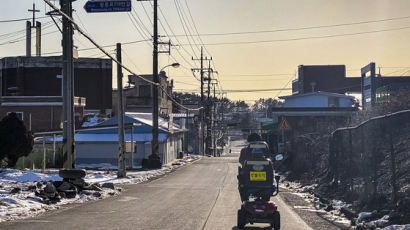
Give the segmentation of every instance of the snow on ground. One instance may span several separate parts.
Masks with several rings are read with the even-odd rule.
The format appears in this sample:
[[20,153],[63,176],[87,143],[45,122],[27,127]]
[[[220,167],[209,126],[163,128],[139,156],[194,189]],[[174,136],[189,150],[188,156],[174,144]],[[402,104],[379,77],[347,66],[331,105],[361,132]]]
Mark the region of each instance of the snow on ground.
[[406,225],[393,225],[383,228],[383,230],[410,230],[410,224]]
[[[105,188],[101,191],[99,197],[92,194],[79,193],[74,199],[68,199],[62,198],[61,201],[55,204],[46,204],[42,203],[42,199],[35,195],[35,186],[39,183],[45,183],[51,181],[60,181],[63,179],[58,176],[58,170],[47,170],[43,173],[38,170],[26,170],[4,169],[0,168],[0,222],[31,217],[36,216],[49,210],[59,209],[63,205],[73,203],[83,203],[92,200],[100,199],[120,193],[120,189],[111,189]],[[162,167],[161,169],[144,171],[127,171],[127,177],[119,179],[115,170],[87,170],[85,181],[90,184],[97,183],[101,184],[106,183],[112,183],[117,185],[126,184],[136,184],[165,174],[190,162],[197,160],[201,156],[191,155],[182,160],[178,160]]]
[[280,184],[280,188],[285,189],[292,191],[292,194],[296,195],[302,198],[311,205],[307,206],[296,206],[293,208],[319,213],[329,220],[329,221],[342,224],[346,226],[350,226],[351,221],[345,217],[340,211],[342,207],[349,207],[349,205],[342,201],[336,200],[332,200],[330,204],[323,204],[318,197],[313,194],[313,190],[319,185],[315,184],[310,185],[306,186],[303,186],[299,183],[286,181],[284,176],[280,176],[285,179]]
[[[291,190],[293,194],[303,198],[306,201],[312,205],[308,206],[296,206],[293,208],[299,209],[303,209],[309,211],[320,213],[328,213],[323,215],[330,221],[340,223],[349,226],[351,223],[351,221],[345,217],[343,213],[341,213],[341,208],[347,208],[351,207],[351,204],[347,204],[346,202],[338,200],[331,200],[329,205],[321,203],[319,198],[315,197],[313,190],[319,185],[315,184],[303,186],[299,183],[295,182],[289,182],[285,180],[280,184],[280,188]],[[399,230],[410,230],[410,224],[404,225],[393,225],[387,226],[389,222],[389,217],[390,216],[386,215],[379,219],[371,221],[368,220],[372,217],[372,212],[361,212],[358,216],[358,222],[364,223],[361,225],[367,229]],[[330,205],[332,208],[328,209]],[[282,178],[286,178],[284,175]]]

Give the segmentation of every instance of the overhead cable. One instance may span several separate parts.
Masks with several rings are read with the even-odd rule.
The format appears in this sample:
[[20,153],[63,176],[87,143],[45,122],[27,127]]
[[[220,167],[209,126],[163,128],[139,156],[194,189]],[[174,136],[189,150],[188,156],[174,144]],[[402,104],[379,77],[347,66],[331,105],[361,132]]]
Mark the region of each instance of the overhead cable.
[[64,17],[74,26],[77,31],[85,37],[95,46],[113,61],[130,73],[134,75],[142,80],[160,88],[169,98],[171,100],[178,106],[184,109],[189,110],[196,111],[202,109],[202,107],[200,108],[194,109],[188,108],[177,102],[167,91],[167,89],[165,89],[158,83],[156,83],[145,78],[135,73],[130,69],[126,66],[121,63],[108,52],[97,43],[76,24],[73,19],[59,9],[53,4],[48,0],[44,0],[48,5],[56,11],[57,11]]

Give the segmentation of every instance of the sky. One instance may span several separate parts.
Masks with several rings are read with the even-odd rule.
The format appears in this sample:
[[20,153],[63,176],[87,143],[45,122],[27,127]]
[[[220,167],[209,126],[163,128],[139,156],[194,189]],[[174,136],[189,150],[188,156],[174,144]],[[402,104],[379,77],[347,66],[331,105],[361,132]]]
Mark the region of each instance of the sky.
[[[213,75],[221,82],[216,90],[228,90],[227,97],[234,100],[245,100],[249,103],[260,98],[276,97],[291,94],[290,87],[299,65],[321,65],[346,64],[347,76],[360,76],[360,68],[374,61],[383,75],[410,75],[410,47],[407,42],[410,36],[410,1],[406,0],[272,0],[159,0],[159,33],[163,42],[170,40],[174,45],[171,50],[171,55],[160,54],[159,69],[176,61],[182,65],[179,69],[167,68],[168,76],[175,81],[175,90],[198,91],[201,85],[192,74],[190,69],[199,67],[199,62],[191,60],[200,57],[200,48],[203,44],[205,56],[212,57],[212,68],[219,73]],[[118,42],[142,41],[123,46],[123,63],[138,74],[152,73],[152,44],[148,40],[152,33],[152,6],[150,1],[139,2],[132,0],[133,11],[129,13],[86,13],[83,7],[87,0],[78,0],[73,3],[74,19],[87,33],[101,45],[114,45]],[[43,17],[45,12],[51,10],[42,0],[1,0],[0,11],[0,57],[25,55],[25,40],[13,43],[8,42],[25,36],[14,32],[25,29],[25,21],[6,23],[1,21],[13,19],[29,18],[33,15],[27,11],[35,3],[40,12],[37,17]],[[49,18],[42,18],[43,28],[43,53],[61,52],[61,36]],[[80,50],[94,46],[76,32],[74,37],[76,45]],[[97,50],[79,51],[80,57],[103,57],[102,53]],[[230,90],[253,91],[253,92],[229,92]],[[113,87],[115,84],[115,67],[113,73]],[[114,47],[108,47],[108,51],[114,53]],[[262,89],[271,89],[271,91],[255,92]],[[57,6],[59,1],[53,1]],[[261,34],[256,31],[266,31]],[[249,43],[257,41],[266,42]],[[14,36],[5,35],[10,33]]]

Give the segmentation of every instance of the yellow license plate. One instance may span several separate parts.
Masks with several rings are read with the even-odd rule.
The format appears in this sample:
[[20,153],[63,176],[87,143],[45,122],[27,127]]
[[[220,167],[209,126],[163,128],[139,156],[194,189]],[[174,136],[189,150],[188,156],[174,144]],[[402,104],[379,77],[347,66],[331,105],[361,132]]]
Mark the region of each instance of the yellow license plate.
[[266,172],[251,171],[250,174],[250,181],[266,181]]

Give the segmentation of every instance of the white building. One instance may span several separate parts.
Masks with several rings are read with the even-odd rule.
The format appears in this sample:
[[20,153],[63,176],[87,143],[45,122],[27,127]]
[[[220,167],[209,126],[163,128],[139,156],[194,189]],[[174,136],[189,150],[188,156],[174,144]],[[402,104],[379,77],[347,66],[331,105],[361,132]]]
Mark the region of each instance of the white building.
[[[94,127],[99,129],[85,130],[78,132],[75,136],[76,165],[80,167],[94,167],[102,164],[114,167],[118,166],[118,130],[116,127],[118,120],[116,116],[110,119],[101,123]],[[126,128],[124,141],[127,142],[128,150],[126,154],[126,165],[130,166],[132,161],[134,166],[140,166],[143,159],[148,157],[152,152],[151,146],[152,136],[152,113],[125,113],[124,124]],[[182,129],[173,123],[169,128],[169,123],[166,119],[159,118],[159,154],[162,164],[166,164],[176,159],[179,153],[184,152],[184,133],[187,129]],[[130,146],[134,146],[133,150]]]
[[288,108],[345,108],[354,107],[355,102],[355,98],[353,96],[349,96],[342,94],[333,93],[325,92],[317,91],[319,92],[314,92],[310,93],[293,95],[280,97],[280,98],[285,100],[283,107]]

